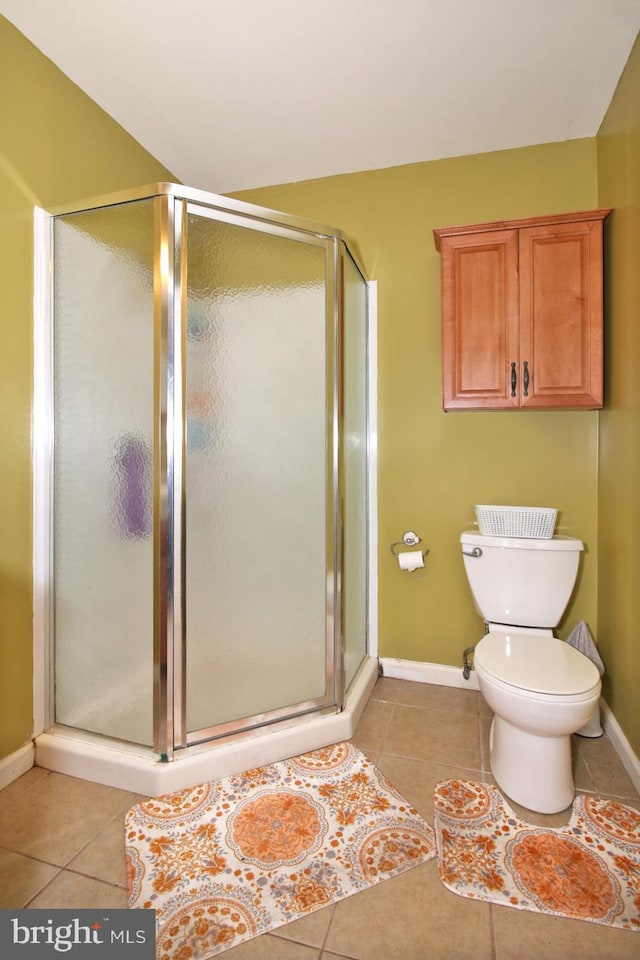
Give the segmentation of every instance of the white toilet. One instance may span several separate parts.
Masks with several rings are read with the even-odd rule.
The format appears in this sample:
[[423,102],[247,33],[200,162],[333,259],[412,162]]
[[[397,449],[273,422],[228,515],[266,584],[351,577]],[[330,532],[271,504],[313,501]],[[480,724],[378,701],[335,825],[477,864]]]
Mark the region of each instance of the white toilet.
[[564,613],[574,587],[583,543],[576,539],[559,536],[548,539],[488,536],[469,530],[460,536],[464,563],[477,611],[484,619],[487,632],[474,649],[473,662],[483,696],[495,714],[490,731],[490,757],[492,773],[499,787],[513,800],[534,811],[549,813],[562,811],[572,803],[575,793],[571,757],[571,736],[588,722],[598,704],[602,684],[596,667],[585,655],[554,636],[552,631]]

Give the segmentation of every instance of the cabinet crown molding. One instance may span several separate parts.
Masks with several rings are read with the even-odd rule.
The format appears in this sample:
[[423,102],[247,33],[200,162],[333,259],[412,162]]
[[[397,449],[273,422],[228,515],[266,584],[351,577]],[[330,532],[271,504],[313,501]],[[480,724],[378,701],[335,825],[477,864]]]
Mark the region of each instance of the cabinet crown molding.
[[515,229],[534,226],[543,226],[588,221],[603,220],[611,213],[613,208],[602,208],[593,210],[508,220],[501,220],[484,223],[463,225],[434,229],[433,232],[436,249],[440,251],[442,238],[502,230]]

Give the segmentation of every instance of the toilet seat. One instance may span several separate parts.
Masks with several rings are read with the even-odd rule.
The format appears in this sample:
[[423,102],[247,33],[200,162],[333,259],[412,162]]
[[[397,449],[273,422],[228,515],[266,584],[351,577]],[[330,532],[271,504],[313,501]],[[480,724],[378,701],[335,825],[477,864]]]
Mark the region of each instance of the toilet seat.
[[597,668],[588,658],[565,642],[551,635],[539,635],[534,637],[524,631],[505,627],[495,632],[490,632],[481,639],[474,651],[474,667],[502,686],[520,689],[524,696],[535,698],[583,699],[589,696],[600,683],[600,678]]

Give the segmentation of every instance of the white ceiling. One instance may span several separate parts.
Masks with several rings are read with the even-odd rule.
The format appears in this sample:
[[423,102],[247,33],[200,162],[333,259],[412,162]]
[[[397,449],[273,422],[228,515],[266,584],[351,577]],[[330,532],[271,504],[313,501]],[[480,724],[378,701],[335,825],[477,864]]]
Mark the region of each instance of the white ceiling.
[[401,164],[596,135],[640,27],[640,0],[0,0],[0,12],[185,184],[217,193]]

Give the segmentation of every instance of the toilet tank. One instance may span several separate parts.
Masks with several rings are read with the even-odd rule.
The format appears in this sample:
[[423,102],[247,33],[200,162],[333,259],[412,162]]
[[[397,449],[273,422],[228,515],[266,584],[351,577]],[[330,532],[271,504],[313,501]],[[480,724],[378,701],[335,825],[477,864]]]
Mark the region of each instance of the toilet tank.
[[477,531],[465,531],[460,538],[465,568],[477,611],[486,622],[553,629],[559,622],[567,606],[575,584],[583,542],[574,538],[558,536],[548,539],[509,538],[480,535]]

